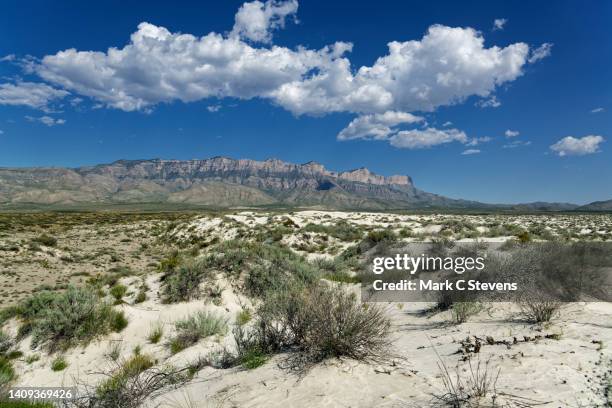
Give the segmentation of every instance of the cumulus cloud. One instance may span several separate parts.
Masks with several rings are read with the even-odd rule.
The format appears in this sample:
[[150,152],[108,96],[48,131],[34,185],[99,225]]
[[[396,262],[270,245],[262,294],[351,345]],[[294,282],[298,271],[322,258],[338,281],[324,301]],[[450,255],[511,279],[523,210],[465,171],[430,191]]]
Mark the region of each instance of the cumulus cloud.
[[337,136],[338,140],[365,139],[371,139],[378,140],[385,139],[398,130],[393,127],[402,124],[410,124],[424,121],[423,118],[404,112],[390,111],[380,114],[376,114],[362,115],[351,121],[348,126],[341,131]]
[[592,113],[601,113],[605,111],[606,110],[602,107],[597,107],[599,108],[595,108],[590,111]]
[[221,108],[221,105],[210,105],[206,107],[207,110],[212,113],[218,112]]
[[298,0],[282,1],[269,0],[264,3],[259,1],[245,2],[239,9],[235,16],[235,23],[230,35],[239,37],[256,42],[270,43],[272,39],[272,30],[284,27],[286,17],[297,13],[298,7]]
[[535,49],[531,51],[528,60],[529,63],[534,63],[551,55],[551,52],[553,44],[551,43],[543,43],[542,45]]
[[2,57],[0,57],[0,62],[11,62],[15,60],[16,58],[15,54],[9,54]]
[[482,34],[471,28],[456,28],[439,25],[431,26],[421,39],[409,41],[391,41],[388,45],[388,53],[378,58],[372,66],[353,67],[347,55],[352,49],[352,43],[338,42],[316,50],[300,46],[294,49],[273,45],[256,46],[252,42],[266,42],[273,29],[282,27],[285,17],[293,15],[297,9],[297,1],[252,2],[243,4],[236,16],[236,24],[228,36],[212,32],[199,38],[189,34],[173,33],[163,27],[142,22],[123,48],[110,48],[105,52],[68,49],[45,57],[33,68],[43,79],[79,94],[91,97],[103,105],[128,111],[149,109],[159,103],[176,101],[191,102],[213,97],[230,97],[242,99],[264,98],[296,114],[322,115],[333,112],[352,112],[362,114],[375,114],[390,111],[413,112],[434,110],[439,106],[456,104],[473,95],[489,98],[499,85],[512,81],[521,76],[529,54],[528,44],[518,42],[504,47],[485,47]]
[[389,141],[392,146],[400,148],[413,149],[420,149],[429,148],[438,145],[450,143],[452,142],[467,143],[469,139],[465,133],[456,129],[445,129],[428,128],[424,129],[417,129],[400,131],[390,137]]
[[516,137],[520,135],[520,132],[518,131],[508,129],[508,130],[504,131],[506,132],[504,133],[507,138],[511,138]]
[[493,31],[502,30],[503,30],[504,27],[508,20],[504,18],[498,18],[500,19],[495,19],[493,25]]
[[481,153],[481,150],[477,149],[467,149],[460,154],[463,155],[470,155],[477,154]]
[[48,85],[42,83],[24,82],[18,82],[14,84],[10,83],[0,84],[0,105],[25,106],[37,109],[48,110],[48,105],[54,100],[63,98],[70,93],[63,90],[56,89]]
[[39,117],[25,116],[26,119],[31,122],[38,122],[50,127],[57,125],[62,125],[66,123],[66,120],[62,119],[55,119],[47,115]]
[[599,152],[599,146],[604,140],[603,136],[595,135],[589,135],[581,138],[577,138],[569,136],[563,138],[554,144],[550,146],[551,150],[561,157],[568,156],[580,156]]

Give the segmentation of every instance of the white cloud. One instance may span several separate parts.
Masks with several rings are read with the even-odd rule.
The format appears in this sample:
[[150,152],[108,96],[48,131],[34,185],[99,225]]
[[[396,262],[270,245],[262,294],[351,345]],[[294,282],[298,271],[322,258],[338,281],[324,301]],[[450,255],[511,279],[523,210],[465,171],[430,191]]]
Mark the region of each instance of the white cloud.
[[[432,111],[441,106],[459,103],[473,94],[487,99],[499,85],[515,80],[522,74],[530,51],[526,43],[515,43],[503,48],[495,46],[486,49],[481,33],[471,28],[455,28],[438,25],[431,26],[421,40],[388,43],[389,54],[379,57],[372,66],[352,67],[351,62],[345,55],[352,50],[352,44],[340,42],[315,50],[300,46],[294,49],[278,46],[253,46],[242,39],[268,38],[263,34],[244,34],[250,31],[245,28],[235,29],[227,36],[212,32],[200,38],[189,34],[172,33],[163,27],[143,22],[124,48],[109,48],[106,52],[66,50],[45,57],[35,67],[36,72],[46,80],[82,95],[88,96],[105,105],[127,111],[151,109],[156,104],[175,101],[191,102],[212,97],[230,97],[242,99],[265,98],[295,114],[323,115],[331,112],[380,113],[392,110],[405,112]],[[260,20],[262,12],[266,34],[270,29],[282,26],[281,19],[297,7],[297,2],[245,3],[240,10],[255,10]],[[245,22],[238,27],[251,27]]]
[[39,122],[49,127],[57,125],[62,125],[66,123],[66,120],[62,119],[55,119],[47,115],[39,117],[25,116],[26,119],[31,122]]
[[9,54],[5,56],[0,58],[0,62],[11,62],[15,60],[16,58],[15,54]]
[[511,138],[516,137],[520,135],[520,132],[518,131],[507,129],[504,133],[507,138]]
[[207,110],[212,113],[217,112],[221,109],[221,105],[210,105],[206,107]]
[[466,143],[466,146],[476,146],[482,143],[487,143],[493,140],[491,137],[485,136],[483,137],[477,137],[470,139],[468,143]]
[[489,98],[485,99],[480,99],[480,100],[476,102],[476,106],[478,106],[482,108],[488,108],[486,107],[495,108],[501,106],[501,102],[498,101],[495,95],[494,95]]
[[529,146],[531,145],[531,141],[526,141],[516,140],[502,146],[502,148],[509,149],[517,148],[520,147]]
[[464,144],[468,142],[468,138],[465,133],[456,129],[446,129],[442,130],[433,128],[428,128],[424,129],[416,129],[397,132],[389,140],[391,145],[398,148],[417,149],[429,148],[437,145],[458,142]]
[[481,150],[477,149],[467,149],[460,154],[463,155],[470,155],[477,154],[481,153]]
[[393,127],[402,124],[410,124],[424,121],[423,118],[404,112],[390,111],[380,114],[371,114],[359,116],[350,122],[348,126],[341,131],[337,136],[338,140],[365,139],[373,139],[377,140],[386,139],[398,130]]
[[282,1],[269,0],[264,3],[259,1],[245,2],[239,9],[235,16],[235,23],[230,36],[235,36],[256,42],[270,43],[272,39],[272,30],[284,27],[286,17],[297,13],[298,7],[298,0]]
[[508,22],[508,20],[504,18],[498,18],[500,19],[495,19],[493,25],[493,31],[502,30],[507,22]]
[[553,44],[551,43],[543,43],[541,46],[531,51],[528,60],[529,63],[534,63],[551,55],[551,52]]
[[70,93],[63,90],[56,89],[48,85],[42,83],[22,82],[18,82],[14,84],[8,83],[0,84],[0,105],[25,106],[45,111],[49,109],[47,105],[54,100],[63,98]]
[[579,156],[596,153],[599,151],[599,146],[604,140],[603,136],[596,135],[589,135],[581,138],[576,138],[569,136],[563,138],[554,144],[550,146],[550,149],[556,153],[559,157],[568,156]]
[[442,126],[447,127],[452,125],[453,123],[451,121],[447,121],[445,122],[444,122]]
[[602,107],[597,107],[599,108],[595,108],[590,111],[592,113],[600,113],[605,111],[606,110]]

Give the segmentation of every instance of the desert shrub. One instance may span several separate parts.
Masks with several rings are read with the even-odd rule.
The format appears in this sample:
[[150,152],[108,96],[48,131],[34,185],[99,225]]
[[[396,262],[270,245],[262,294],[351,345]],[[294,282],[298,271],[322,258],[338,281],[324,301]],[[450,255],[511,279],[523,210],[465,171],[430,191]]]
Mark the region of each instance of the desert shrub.
[[252,314],[250,310],[246,308],[243,309],[237,313],[236,318],[236,324],[240,325],[241,326],[247,324],[252,318]]
[[11,337],[3,331],[0,328],[0,354],[3,354],[7,352],[13,345],[13,341]]
[[317,362],[330,357],[344,356],[360,360],[370,360],[382,358],[389,347],[388,337],[391,324],[380,307],[368,305],[360,305],[354,294],[348,293],[339,288],[332,288],[322,285],[313,285],[307,288],[296,288],[292,290],[268,295],[258,311],[258,318],[249,336],[242,336],[242,350],[255,350],[262,353],[271,353],[286,349],[295,349],[298,353],[298,366]]
[[548,300],[541,300],[536,298],[536,299],[525,300],[519,303],[521,311],[520,313],[523,318],[529,322],[538,323],[547,322],[554,318],[558,312],[561,306],[561,302],[552,299]]
[[189,300],[200,297],[200,284],[207,275],[207,265],[204,261],[189,260],[169,273],[164,279],[164,285],[162,291],[162,295],[165,302],[170,303],[174,303]]
[[452,318],[454,322],[458,324],[466,322],[470,317],[478,313],[482,310],[482,305],[478,302],[457,302],[452,305]]
[[148,341],[153,344],[157,344],[161,339],[163,335],[163,324],[159,322],[157,322],[152,326],[150,331],[147,337]]
[[165,272],[173,271],[180,263],[180,256],[179,251],[175,250],[166,257],[161,260],[158,266],[158,270]]
[[110,293],[117,301],[121,301],[121,300],[125,295],[127,292],[127,287],[124,285],[120,284],[116,284],[110,288]]
[[247,350],[240,358],[240,362],[243,367],[247,369],[254,369],[259,367],[265,364],[268,359],[268,356],[260,350],[256,348],[252,348]]
[[39,293],[24,301],[19,308],[19,316],[24,320],[20,330],[20,335],[32,332],[32,348],[40,344],[48,345],[50,349],[65,348],[79,342],[87,342],[97,336],[116,328],[112,322],[117,318],[117,312],[113,311],[111,307],[102,301],[94,290],[87,288],[77,288],[70,286],[64,293],[43,292]]
[[523,244],[531,241],[531,236],[529,232],[527,231],[522,231],[516,235],[516,238],[520,243],[524,243]]
[[301,231],[319,233],[331,236],[343,241],[349,242],[358,240],[362,238],[363,234],[360,229],[345,221],[342,220],[333,225],[328,225],[314,224],[310,223],[303,227]]
[[11,361],[0,355],[0,395],[2,395],[10,385],[16,378],[16,374],[11,362]]
[[109,318],[108,318],[110,329],[115,332],[120,332],[127,327],[128,323],[127,317],[125,315],[123,311],[110,310],[109,314]]
[[155,367],[153,359],[146,355],[136,355],[126,360],[116,362],[115,368],[101,374],[106,378],[96,386],[91,386],[87,384],[80,384],[79,393],[76,399],[64,401],[64,405],[68,408],[140,408],[147,399],[152,399],[173,388],[179,387],[191,378],[190,374],[198,367],[177,368],[170,366],[159,368]]
[[59,356],[53,360],[51,364],[51,369],[54,371],[61,371],[65,369],[68,365],[68,364],[64,357],[63,356]]
[[175,323],[176,335],[171,339],[169,344],[172,352],[176,353],[198,342],[200,339],[215,335],[224,335],[227,331],[227,319],[219,315],[208,312],[201,311]]
[[130,406],[134,407],[139,406],[128,403],[136,396],[125,395],[124,392],[128,383],[139,376],[144,372],[150,369],[155,364],[151,357],[139,354],[133,356],[127,360],[123,361],[117,369],[105,380],[100,383],[96,388],[94,401],[104,402],[93,406],[108,407],[116,406],[119,407]]
[[305,258],[282,246],[273,244],[252,243],[239,240],[225,242],[216,249],[221,255],[208,257],[207,262],[210,268],[222,271],[233,277],[244,277],[244,289],[250,296],[262,296],[269,290],[281,290],[294,284],[309,284],[317,280],[319,276],[319,271],[317,267],[309,263]]
[[140,290],[135,298],[134,303],[139,304],[137,303],[141,303],[147,300],[147,296],[145,291],[144,290]]
[[390,229],[383,229],[381,230],[375,230],[368,232],[368,233],[365,239],[368,243],[372,246],[381,242],[386,241],[393,241],[397,240],[397,235]]
[[50,236],[46,234],[42,234],[32,239],[32,242],[51,247],[55,247],[57,244],[57,239],[54,237]]
[[106,357],[112,361],[117,361],[119,358],[121,354],[122,348],[122,341],[111,341],[110,343],[109,341],[109,346],[105,354],[105,358]]
[[24,400],[8,400],[6,401],[0,401],[0,407],[3,408],[56,408],[53,404],[49,402],[32,402]]

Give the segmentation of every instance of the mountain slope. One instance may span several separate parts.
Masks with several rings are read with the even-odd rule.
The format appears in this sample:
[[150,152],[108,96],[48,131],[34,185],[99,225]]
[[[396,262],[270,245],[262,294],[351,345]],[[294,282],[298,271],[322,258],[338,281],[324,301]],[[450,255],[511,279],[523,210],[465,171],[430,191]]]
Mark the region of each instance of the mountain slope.
[[72,207],[88,204],[104,205],[157,203],[171,205],[183,204],[218,207],[278,205],[343,209],[370,209],[374,210],[431,208],[452,209],[494,209],[524,211],[566,211],[576,208],[574,204],[538,203],[510,205],[492,205],[471,201],[452,199],[417,189],[409,176],[399,175],[387,177],[375,174],[364,168],[343,172],[333,172],[314,162],[299,165],[272,159],[261,161],[216,157],[202,160],[121,160],[108,164],[76,168],[0,168],[0,209],[28,205],[48,205]]
[[607,200],[605,201],[598,201],[587,204],[583,206],[578,207],[576,210],[581,211],[612,211],[612,200]]
[[272,159],[264,161],[238,160],[222,157],[216,157],[211,159],[182,161],[174,160],[122,160],[109,164],[70,169],[66,168],[0,168],[0,203],[5,205],[32,204],[75,205],[87,203],[107,204],[122,203],[181,203],[221,207],[247,205],[282,205],[313,206],[344,209],[372,209],[442,207],[462,208],[481,205],[475,202],[450,199],[416,189],[409,176],[394,176],[386,177],[375,174],[364,168],[343,172],[333,172],[314,162],[298,165]]

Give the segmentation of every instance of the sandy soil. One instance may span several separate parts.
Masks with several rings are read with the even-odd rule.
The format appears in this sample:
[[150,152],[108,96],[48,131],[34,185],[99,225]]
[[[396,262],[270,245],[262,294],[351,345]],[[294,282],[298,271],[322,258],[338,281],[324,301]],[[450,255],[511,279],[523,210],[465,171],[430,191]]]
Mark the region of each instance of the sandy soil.
[[[368,364],[347,359],[327,361],[300,375],[282,368],[285,355],[278,355],[255,370],[205,368],[187,385],[150,401],[147,406],[181,407],[429,407],[444,392],[440,364],[444,364],[450,372],[467,376],[471,367],[490,365],[492,371],[500,370],[496,388],[504,393],[529,399],[546,407],[604,407],[607,403],[605,395],[612,367],[612,303],[574,303],[564,305],[558,318],[544,326],[524,323],[518,318],[516,306],[509,304],[489,304],[468,322],[458,325],[449,324],[449,313],[423,314],[430,305],[423,303],[381,303],[393,324],[393,344],[388,361]],[[303,211],[289,214],[244,212],[224,216],[198,215],[178,223],[162,223],[169,233],[155,237],[150,233],[161,221],[141,221],[128,226],[107,225],[106,233],[94,232],[86,225],[74,226],[64,233],[56,233],[60,246],[30,253],[25,243],[40,232],[28,230],[2,237],[0,243],[21,242],[19,249],[2,258],[3,271],[12,268],[20,279],[4,272],[0,276],[4,290],[28,293],[48,275],[51,282],[64,281],[75,271],[84,268],[92,274],[106,272],[113,262],[103,256],[76,264],[59,262],[63,252],[81,256],[109,246],[122,259],[119,263],[141,272],[141,276],[125,277],[120,280],[135,293],[143,275],[148,286],[147,301],[133,305],[134,297],[125,297],[125,304],[116,307],[125,311],[130,323],[124,331],[106,336],[83,347],[72,348],[64,354],[69,366],[59,373],[49,367],[55,357],[40,349],[31,349],[29,337],[18,343],[24,357],[14,361],[18,386],[55,386],[86,382],[92,384],[102,378],[100,373],[114,367],[107,354],[114,343],[121,343],[121,357],[129,357],[136,347],[153,356],[159,364],[186,364],[215,350],[234,347],[232,336],[210,337],[173,356],[166,343],[173,333],[175,321],[199,310],[208,310],[224,315],[233,326],[237,314],[244,306],[253,307],[250,300],[236,292],[220,274],[216,282],[223,290],[219,304],[203,300],[167,305],[159,302],[160,275],[153,265],[169,248],[187,242],[231,239],[253,229],[275,225],[288,218],[300,228],[312,222],[331,226],[341,219],[370,228],[410,228],[413,233],[436,235],[448,219],[468,220],[484,232],[492,222],[511,222],[523,227],[544,224],[553,232],[573,227],[581,234],[592,224],[599,223],[589,234],[610,233],[612,226],[612,215],[594,219],[580,216],[493,216],[419,215]],[[352,244],[330,237],[325,252],[313,253],[297,250],[310,258],[328,257]],[[305,234],[297,230],[282,237],[282,243],[290,247],[316,241],[317,234]],[[152,327],[160,323],[164,325],[163,340],[152,345],[147,339]],[[477,339],[483,344],[478,354],[461,352],[462,345]],[[3,327],[8,334],[16,335],[18,324],[13,318]],[[54,266],[43,270],[36,268],[37,260],[44,257]],[[480,238],[493,241],[508,239],[500,236]],[[28,363],[27,358],[37,354],[41,359]],[[4,299],[7,304],[19,297]]]

